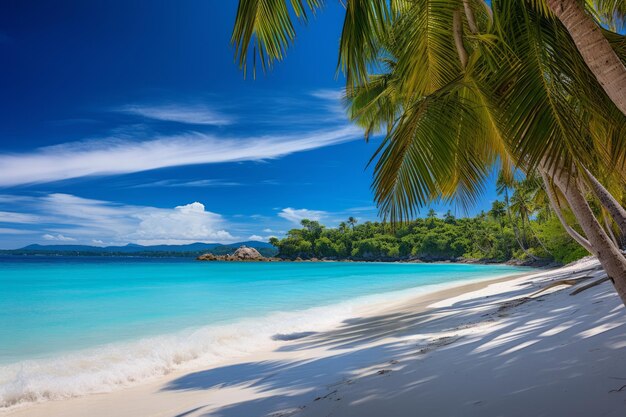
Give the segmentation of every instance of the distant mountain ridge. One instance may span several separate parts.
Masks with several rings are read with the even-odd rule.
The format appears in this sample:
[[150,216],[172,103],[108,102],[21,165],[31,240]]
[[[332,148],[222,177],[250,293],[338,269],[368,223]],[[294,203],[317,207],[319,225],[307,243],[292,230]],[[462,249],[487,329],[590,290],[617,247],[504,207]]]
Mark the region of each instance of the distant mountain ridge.
[[233,251],[243,245],[254,248],[268,255],[273,255],[276,251],[272,245],[266,242],[254,241],[246,241],[229,244],[211,243],[205,243],[199,242],[181,245],[155,245],[147,246],[135,244],[129,244],[121,246],[107,246],[103,247],[86,245],[51,245],[31,244],[19,249],[0,251],[3,254],[44,254],[67,255],[117,255],[121,256],[128,255],[142,255],[149,256],[153,254],[157,256],[161,256],[169,254],[175,256],[194,255],[205,253],[225,254]]

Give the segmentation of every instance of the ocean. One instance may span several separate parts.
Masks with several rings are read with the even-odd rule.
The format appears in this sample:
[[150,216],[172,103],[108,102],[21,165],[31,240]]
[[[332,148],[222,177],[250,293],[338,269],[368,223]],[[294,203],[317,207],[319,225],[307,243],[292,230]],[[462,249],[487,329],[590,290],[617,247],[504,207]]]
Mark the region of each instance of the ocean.
[[283,262],[261,263],[199,262],[190,259],[81,257],[1,257],[0,262],[0,408],[27,402],[50,400],[107,391],[159,377],[174,370],[205,366],[271,346],[274,335],[314,331],[332,326],[350,317],[355,307],[397,296],[396,292],[419,294],[464,281],[493,278],[530,271],[526,268],[496,265],[368,263],[344,262],[297,263]]

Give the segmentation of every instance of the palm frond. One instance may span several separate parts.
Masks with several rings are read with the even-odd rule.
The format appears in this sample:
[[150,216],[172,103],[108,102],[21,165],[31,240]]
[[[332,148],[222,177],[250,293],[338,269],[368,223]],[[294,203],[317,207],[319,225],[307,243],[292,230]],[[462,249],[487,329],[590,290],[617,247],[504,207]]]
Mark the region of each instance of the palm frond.
[[460,63],[454,43],[452,29],[453,14],[461,5],[460,1],[440,0],[425,0],[414,3],[398,20],[396,30],[404,35],[398,39],[399,45],[398,66],[397,70],[398,78],[402,80],[402,88],[407,95],[416,96],[425,96],[434,92],[452,82],[461,71]]
[[590,163],[594,158],[590,136],[590,128],[582,112],[590,113],[590,106],[582,101],[586,87],[592,77],[566,31],[555,18],[537,12],[525,2],[493,1],[500,10],[498,28],[500,35],[515,56],[512,65],[501,66],[492,80],[496,82],[491,86],[500,96],[499,119],[512,152],[526,170],[533,170],[541,162],[553,167],[557,164],[566,167],[572,167],[577,163]]
[[485,132],[470,92],[458,78],[456,81],[408,106],[394,127],[392,133],[385,138],[377,153],[373,185],[376,200],[382,215],[391,222],[402,222],[414,216],[420,208],[434,200],[455,201],[465,209],[473,204],[482,191],[484,183],[497,156],[485,147],[483,139]]
[[345,3],[346,10],[342,30],[339,49],[339,67],[345,74],[348,88],[359,85],[363,85],[368,79],[370,65],[376,61],[379,55],[381,46],[390,31],[394,21],[402,10],[406,8],[408,2],[399,0],[390,1],[386,0],[350,0]]
[[[295,37],[294,17],[306,23],[308,17],[308,11],[314,12],[322,6],[323,0],[240,0],[238,6],[235,22],[231,39],[231,44],[235,46],[235,58],[246,76],[249,58],[253,59],[252,69],[255,76],[257,58],[264,71],[272,66],[274,61],[283,59],[286,51],[293,41]],[[252,53],[248,50],[253,47]]]
[[587,11],[594,16],[599,23],[606,26],[614,32],[620,31],[624,28],[624,24],[626,20],[626,1],[622,0],[586,0],[585,3]]

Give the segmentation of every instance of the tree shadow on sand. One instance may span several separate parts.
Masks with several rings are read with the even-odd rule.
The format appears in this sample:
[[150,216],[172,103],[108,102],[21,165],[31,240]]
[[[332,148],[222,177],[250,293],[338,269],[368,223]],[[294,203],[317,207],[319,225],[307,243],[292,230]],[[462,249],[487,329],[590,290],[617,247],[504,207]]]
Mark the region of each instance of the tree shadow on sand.
[[[507,415],[558,415],[558,409],[550,413],[550,407],[559,405],[559,401],[580,402],[580,411],[584,412],[586,398],[567,398],[567,390],[585,384],[589,367],[604,361],[615,361],[615,380],[608,376],[605,385],[584,387],[588,395],[605,395],[607,410],[626,397],[606,393],[626,376],[626,320],[623,307],[607,283],[590,290],[584,301],[596,307],[580,309],[577,303],[584,298],[571,297],[571,302],[558,304],[544,303],[548,298],[566,295],[553,293],[525,300],[540,285],[526,282],[509,291],[485,298],[458,301],[450,306],[430,309],[420,313],[403,312],[347,320],[336,330],[311,334],[282,346],[279,350],[290,351],[324,348],[329,356],[309,360],[248,362],[186,374],[163,387],[163,391],[185,391],[219,389],[227,387],[245,387],[257,394],[252,399],[235,403],[207,412],[198,407],[180,415],[234,417],[307,415],[310,409],[330,410],[341,404],[342,392],[354,384],[364,384],[371,388],[364,391],[362,401],[341,405],[346,415],[359,415],[359,410],[385,405],[379,415],[394,415],[395,398],[409,398],[421,415],[450,415],[459,404],[469,407],[463,415],[490,416],[490,407],[506,409],[506,403],[528,403],[524,409],[508,411]],[[489,381],[456,387],[454,373],[483,375],[489,369]],[[388,373],[402,380],[401,389],[389,390],[384,383],[367,384],[370,378],[385,378]],[[516,378],[524,369],[523,361],[537,363],[530,386],[527,378]],[[558,353],[571,343],[581,343],[580,356],[572,357]],[[611,347],[597,354],[595,337],[606,332],[602,341]],[[484,325],[486,321],[491,326],[478,337],[465,330]],[[440,356],[439,367],[432,361],[422,361],[435,352]],[[425,405],[440,397],[437,409],[428,409]],[[487,404],[485,388],[490,389]],[[538,316],[537,308],[546,310]],[[536,398],[547,398],[545,404]],[[600,415],[600,409],[592,415]]]

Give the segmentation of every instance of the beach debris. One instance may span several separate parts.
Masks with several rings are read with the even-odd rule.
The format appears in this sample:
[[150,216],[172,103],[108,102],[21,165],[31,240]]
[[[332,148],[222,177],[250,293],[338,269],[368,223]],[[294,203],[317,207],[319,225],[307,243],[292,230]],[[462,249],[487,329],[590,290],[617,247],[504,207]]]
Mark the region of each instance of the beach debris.
[[611,279],[607,276],[577,288],[569,294],[571,295],[569,296],[573,296],[578,294],[586,290],[594,287],[602,283],[610,280]]
[[336,390],[334,390],[327,394],[326,395],[315,398],[314,401],[320,401],[318,400],[326,399],[335,394],[339,391],[335,389]]
[[497,312],[499,317],[504,317],[506,311],[519,306],[526,303],[527,302],[533,300],[532,298],[528,297],[521,297],[512,300],[506,301],[500,304],[500,306],[496,312]]
[[425,354],[431,351],[433,349],[428,346],[425,347],[420,349],[416,352],[416,354],[421,355]]
[[419,349],[415,354],[422,355],[427,353],[437,348],[449,345],[461,339],[463,337],[456,335],[450,336],[446,336],[435,339],[429,343],[424,347]]
[[[576,285],[583,281],[590,279],[594,276],[591,275],[584,275],[580,277],[568,279],[564,279],[556,281],[551,283],[539,290],[530,295],[530,298],[540,293],[552,288],[559,286],[571,286]],[[578,272],[573,272],[572,275],[573,275]],[[575,294],[570,294],[573,295]]]
[[457,335],[452,335],[454,336],[446,336],[436,339],[434,345],[437,347],[441,347],[449,345],[455,342],[460,339],[462,338]]
[[327,385],[327,389],[331,389],[332,387],[344,385],[350,385],[354,383],[354,380],[347,378],[342,379],[342,380],[332,384]]
[[390,373],[393,370],[387,369],[384,369],[377,371],[376,375],[382,375]]
[[560,286],[571,286],[576,285],[581,281],[589,278],[591,277],[582,277],[584,278],[576,279],[565,279],[556,281],[551,283],[537,291],[531,294],[529,297],[533,297],[552,288]]

